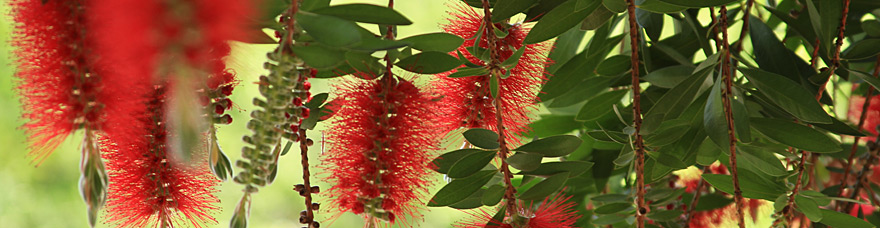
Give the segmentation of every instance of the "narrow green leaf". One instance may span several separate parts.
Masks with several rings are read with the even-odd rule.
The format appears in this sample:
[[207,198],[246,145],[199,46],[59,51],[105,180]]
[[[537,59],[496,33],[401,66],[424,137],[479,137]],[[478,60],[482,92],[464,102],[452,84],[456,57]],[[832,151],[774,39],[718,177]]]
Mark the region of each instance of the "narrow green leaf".
[[498,137],[499,137],[497,133],[493,131],[487,129],[477,128],[472,128],[464,132],[463,135],[468,142],[477,147],[485,149],[499,149]]
[[734,201],[733,199],[724,196],[719,193],[711,194],[702,195],[699,200],[697,206],[693,209],[696,211],[705,211],[712,210],[725,207]]
[[603,202],[624,202],[630,200],[629,196],[628,195],[620,194],[608,193],[610,194],[602,194],[591,198],[592,201]]
[[712,142],[726,154],[730,154],[730,139],[728,133],[728,127],[721,96],[722,92],[722,88],[723,80],[716,80],[715,84],[712,89],[704,109],[703,122],[703,128]]
[[833,37],[836,37],[838,33],[838,28],[840,25],[841,14],[843,7],[842,1],[818,1],[819,6],[818,8],[820,16],[820,23],[821,31],[816,33],[820,35],[821,46],[825,47],[826,52],[824,55],[830,57],[830,53],[832,49]]
[[483,67],[478,67],[474,68],[472,67],[463,67],[457,68],[455,73],[450,74],[448,77],[453,78],[458,78],[476,76],[485,76],[489,74],[489,70],[487,68]]
[[655,70],[640,78],[651,83],[652,86],[656,86],[664,88],[672,88],[691,77],[695,67],[686,65],[675,65]]
[[[775,200],[780,195],[785,194],[786,190],[781,185],[781,183],[769,181],[753,173],[743,169],[740,169],[740,174],[739,179],[743,196],[749,198],[755,198],[769,200]],[[715,188],[729,194],[733,193],[732,177],[730,175],[716,174],[703,174],[702,177]]]
[[623,0],[603,0],[602,2],[605,7],[609,10],[616,13],[621,13],[625,11],[627,6],[625,1]]
[[520,170],[527,171],[531,171],[536,169],[540,167],[543,156],[539,154],[518,152],[513,155],[507,158],[507,162],[513,167]]
[[833,227],[861,228],[871,228],[876,227],[872,224],[867,222],[862,219],[846,214],[831,210],[823,209],[819,209],[822,214],[822,220],[820,223]]
[[796,195],[795,200],[796,208],[805,215],[813,222],[821,222],[822,218],[822,213],[819,208],[816,202],[811,199],[804,197],[800,195]]
[[845,59],[849,59],[854,60],[863,59],[875,56],[880,52],[880,39],[863,39],[856,42],[850,46],[847,50],[843,52],[841,57]]
[[449,170],[447,174],[450,178],[463,178],[471,175],[479,171],[488,164],[495,157],[496,151],[479,151],[467,155],[458,160]]
[[506,189],[502,186],[497,184],[489,187],[484,193],[482,197],[481,202],[483,205],[489,206],[493,206],[499,203],[503,197],[504,194]]
[[523,46],[517,50],[508,58],[501,63],[501,66],[505,68],[506,69],[513,69],[518,63],[520,59],[524,53],[526,46]]
[[880,90],[880,79],[870,76],[867,74],[860,71],[852,70],[847,70],[851,73],[849,74],[857,77],[870,85],[876,90]]
[[354,22],[338,18],[333,16],[321,15],[305,11],[301,11],[296,14],[296,21],[309,35],[319,42],[332,47],[347,47],[352,46],[360,42],[361,40],[360,32],[357,25]]
[[611,203],[609,204],[603,205],[595,209],[594,210],[593,212],[597,214],[610,214],[619,212],[623,211],[627,209],[633,209],[633,207],[632,203]]
[[499,81],[500,76],[498,76],[490,75],[490,93],[494,99],[498,97],[499,89]]
[[317,9],[312,11],[313,13],[338,17],[343,19],[367,23],[389,25],[410,25],[412,22],[396,11],[390,8],[368,4],[350,4],[338,5]]
[[607,76],[617,76],[621,74],[629,71],[632,67],[631,63],[631,59],[629,55],[615,55],[617,56],[612,56],[602,61],[597,67],[596,72],[598,75]]
[[459,59],[442,52],[428,51],[424,51],[401,60],[394,64],[408,71],[421,74],[435,74],[448,71],[460,66],[462,64]]
[[325,47],[321,45],[312,45],[308,46],[295,46],[292,51],[307,64],[311,67],[320,71],[333,69],[333,68],[342,64],[345,60],[345,53],[341,51]]
[[688,0],[658,0],[660,1],[671,4],[679,6],[695,8],[711,7],[724,5],[738,1],[736,0],[702,0],[698,1]]
[[432,162],[436,167],[436,171],[444,174],[448,173],[452,166],[458,162],[461,159],[471,154],[482,152],[484,150],[476,149],[461,149],[446,153],[434,159]]
[[[300,4],[300,10],[303,11],[310,11],[316,9],[327,7],[329,6],[330,0],[303,0]],[[283,0],[274,0],[277,1],[285,1]],[[281,4],[285,6],[288,4]],[[279,13],[280,15],[280,10]]]
[[557,191],[563,187],[569,175],[568,173],[560,173],[549,177],[522,193],[517,198],[524,200],[537,200],[542,199]]
[[574,120],[581,121],[592,121],[598,119],[606,114],[612,112],[612,105],[619,103],[624,96],[630,91],[625,89],[621,90],[609,91],[604,93],[596,96],[588,101],[583,105]]
[[592,1],[590,6],[586,9],[579,11],[575,11],[575,7],[576,1],[567,1],[554,8],[541,18],[525,38],[524,43],[529,44],[539,43],[557,36],[568,30],[579,23],[589,15],[595,9],[600,6],[601,1]]
[[746,164],[751,168],[771,176],[781,177],[789,174],[778,158],[773,155],[773,152],[764,150],[762,148],[740,144],[737,146],[738,152],[737,160],[742,164]]
[[579,161],[562,161],[560,162],[549,162],[543,163],[536,169],[529,171],[523,171],[516,174],[521,175],[525,175],[540,176],[544,177],[564,172],[570,172],[570,177],[574,177],[583,174],[593,166],[593,162]]
[[429,202],[428,207],[448,206],[460,202],[474,193],[478,190],[490,180],[491,180],[494,175],[498,171],[494,170],[486,170],[484,171],[479,171],[478,173],[462,179],[456,179],[449,183],[437,192]]
[[650,219],[656,221],[672,221],[677,219],[684,213],[682,210],[676,209],[672,209],[674,210],[654,210],[648,213],[647,216]]
[[447,33],[429,33],[417,35],[401,39],[403,41],[411,43],[411,47],[418,50],[425,51],[450,52],[455,50],[463,44],[464,39],[456,35]]
[[650,0],[636,0],[636,6],[637,8],[657,13],[677,13],[687,9],[689,7],[685,7],[667,3],[662,1]]
[[773,103],[777,105],[790,114],[805,122],[814,123],[824,123],[828,124],[832,123],[831,118],[824,110],[809,91],[795,82],[783,76],[765,71],[756,69],[739,68],[739,70],[744,74],[753,85],[758,88],[758,92],[765,94]]
[[809,127],[789,121],[780,119],[758,118],[752,118],[750,122],[755,123],[751,126],[769,138],[780,143],[796,148],[817,153],[828,153],[841,151],[842,149],[838,141],[821,132]]
[[373,78],[377,77],[382,74],[385,70],[385,66],[381,63],[379,58],[374,57],[368,53],[351,51],[345,53],[345,58],[347,63],[353,68],[359,72]]
[[539,153],[546,157],[558,157],[567,155],[574,151],[581,145],[582,141],[580,138],[570,135],[557,135],[533,141],[512,150],[517,151],[535,153]]
[[[583,20],[581,24],[580,29],[585,30],[594,30],[600,28],[612,18],[617,14],[610,11],[604,7],[597,7],[594,11]],[[595,1],[593,0],[585,0],[588,1]]]
[[537,4],[538,0],[497,0],[496,4],[493,4],[493,8],[491,16],[491,20],[495,23],[500,22],[528,9],[529,8]]

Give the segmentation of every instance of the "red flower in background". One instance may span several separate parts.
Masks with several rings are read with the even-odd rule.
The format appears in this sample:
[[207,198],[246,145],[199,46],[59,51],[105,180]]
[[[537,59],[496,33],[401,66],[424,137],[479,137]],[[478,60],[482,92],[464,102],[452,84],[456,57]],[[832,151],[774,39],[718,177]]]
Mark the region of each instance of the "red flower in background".
[[16,74],[18,80],[17,90],[22,97],[23,117],[28,120],[23,127],[27,134],[32,156],[36,162],[42,162],[73,131],[82,127],[94,130],[100,129],[103,103],[116,95],[102,90],[103,85],[112,85],[113,80],[96,71],[101,70],[90,57],[92,45],[91,40],[86,37],[85,12],[82,0],[57,0],[53,1],[31,0],[13,0],[9,2],[15,26],[10,44],[16,48],[13,52],[17,57],[18,70]]
[[[573,228],[575,223],[581,216],[577,214],[574,207],[576,204],[568,199],[572,197],[561,194],[546,197],[536,208],[532,205],[525,206],[521,201],[518,206],[520,209],[518,215],[524,218],[523,220],[528,228]],[[492,219],[493,215],[481,210],[479,214],[472,215],[472,217],[454,225],[458,228],[481,228],[485,227],[492,228],[512,228],[513,226],[509,224],[502,224],[502,221],[496,221]]]
[[[521,135],[529,130],[528,125],[532,118],[528,115],[537,108],[535,103],[537,94],[544,80],[544,67],[549,63],[545,53],[551,48],[551,44],[547,42],[525,45],[524,53],[515,67],[510,70],[510,76],[505,79],[501,79],[499,83],[499,92],[503,110],[502,114],[506,137],[514,142],[520,141],[514,135]],[[483,76],[456,78],[447,77],[456,70],[439,74],[433,85],[443,98],[439,103],[439,109],[442,114],[441,123],[442,129],[446,132],[461,128],[483,128],[496,130],[495,110],[489,90],[489,77]],[[461,53],[472,63],[483,66],[487,64],[470,54],[466,48],[473,46],[476,33],[480,31],[483,14],[467,6],[460,5],[455,7],[448,24],[442,26],[443,30],[466,39],[464,43],[457,51]],[[523,41],[530,29],[515,23],[507,28],[508,36],[499,39],[495,45],[498,49],[502,61],[510,57],[515,51],[524,46]],[[481,35],[480,47],[488,47],[488,41],[486,35]]]
[[[865,121],[862,127],[862,130],[866,130],[875,135],[878,133],[876,129],[877,126],[880,125],[880,96],[872,96],[868,107]],[[850,101],[848,116],[853,123],[857,124],[862,113],[862,109],[865,101],[865,97],[857,95],[852,95]],[[873,138],[865,138],[868,140],[873,141]]]
[[[699,228],[708,227],[717,227],[725,225],[725,222],[734,222],[735,226],[736,207],[732,202],[727,206],[715,209],[703,211],[695,211],[687,227]],[[702,180],[701,176],[702,172],[693,167],[689,169],[679,171],[678,176],[678,183],[686,188],[686,193],[694,193],[698,184]],[[771,204],[768,201],[746,198],[744,205],[744,209],[746,217],[746,222],[750,221],[753,223],[760,219],[761,211],[759,211],[760,207]],[[719,174],[729,174],[727,167],[718,163],[714,163],[709,168],[710,173]],[[771,212],[764,213],[768,219]],[[709,186],[707,182],[702,186]],[[722,192],[723,195],[730,196],[727,194]]]
[[392,222],[397,218],[402,218],[406,227],[407,217],[414,217],[418,215],[418,207],[423,204],[420,199],[426,194],[430,175],[429,164],[433,156],[431,152],[436,149],[440,135],[434,123],[436,122],[435,110],[432,104],[435,98],[406,80],[397,79],[390,88],[384,85],[385,80],[349,82],[338,89],[334,116],[338,117],[327,132],[327,142],[331,143],[330,149],[324,156],[324,165],[329,175],[326,180],[334,186],[329,191],[333,204],[342,212],[350,211],[368,218],[383,219]]
[[[103,156],[107,161],[107,169],[112,183],[109,188],[106,217],[109,223],[114,224],[118,227],[164,227],[168,225],[175,227],[187,224],[193,227],[200,227],[207,222],[216,223],[215,219],[211,216],[211,212],[218,209],[219,200],[214,194],[218,181],[210,172],[204,152],[197,156],[188,164],[179,163],[169,157],[166,145],[169,135],[165,125],[164,104],[167,99],[165,86],[155,86],[149,98],[143,106],[149,111],[144,115],[139,115],[136,122],[129,123],[131,130],[108,132],[102,140],[102,148],[106,149]],[[122,124],[114,121],[127,120],[126,118],[110,118],[107,123]]]

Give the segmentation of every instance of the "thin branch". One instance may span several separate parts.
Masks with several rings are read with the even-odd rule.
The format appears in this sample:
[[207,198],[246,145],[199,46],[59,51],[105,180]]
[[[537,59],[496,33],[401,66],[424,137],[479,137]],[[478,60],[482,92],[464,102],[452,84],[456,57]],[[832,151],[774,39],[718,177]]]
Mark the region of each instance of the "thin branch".
[[[870,167],[874,164],[877,157],[880,156],[880,145],[876,144],[877,140],[880,140],[880,136],[873,142],[868,142],[867,144],[869,149],[868,154],[869,157],[859,173],[857,179],[857,183],[853,190],[853,191],[849,198],[852,199],[856,199],[860,194],[861,187],[864,185],[860,184],[866,182],[866,174],[870,172]],[[851,211],[854,205],[853,203],[847,202],[845,207],[845,211]],[[870,189],[870,187],[867,188]]]
[[737,140],[735,136],[734,127],[734,121],[731,107],[732,87],[732,78],[730,66],[730,46],[728,40],[728,35],[727,31],[728,27],[727,14],[726,6],[721,6],[720,11],[720,29],[722,33],[722,52],[723,56],[722,63],[722,75],[725,85],[725,89],[722,94],[722,101],[727,122],[727,127],[729,139],[729,148],[730,154],[729,161],[734,187],[734,194],[737,216],[737,220],[740,228],[745,228],[743,205],[744,201],[738,178],[738,174],[736,156],[736,144]]
[[[684,224],[687,226],[694,215],[695,209],[698,204],[700,198],[702,194],[702,190],[705,182],[701,177],[697,186],[694,192],[694,195],[690,206],[687,207],[685,213],[684,213],[686,216]],[[701,173],[705,173],[709,171],[709,166],[704,166]]]
[[637,211],[636,213],[637,227],[640,228],[644,227],[644,222],[648,209],[645,200],[645,179],[644,175],[645,153],[644,143],[640,133],[642,120],[641,114],[640,99],[639,57],[638,48],[640,44],[639,39],[639,28],[636,21],[635,10],[635,5],[633,0],[627,0],[629,20],[631,44],[631,88],[633,96],[633,123],[635,130],[634,134],[635,138],[633,144],[636,157],[635,163],[637,179],[636,187]]

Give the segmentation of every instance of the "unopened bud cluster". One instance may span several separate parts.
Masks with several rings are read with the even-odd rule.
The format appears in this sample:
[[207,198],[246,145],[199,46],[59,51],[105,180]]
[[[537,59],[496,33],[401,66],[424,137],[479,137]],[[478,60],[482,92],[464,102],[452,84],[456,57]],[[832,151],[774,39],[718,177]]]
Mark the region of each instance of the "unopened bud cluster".
[[[220,85],[215,88],[207,88],[201,96],[201,103],[205,109],[205,113],[210,116],[211,122],[214,124],[231,124],[233,120],[230,114],[225,114],[226,111],[231,109],[233,104],[229,96],[231,95],[234,88],[234,83],[228,83],[230,84]],[[232,74],[228,72],[222,72],[225,74]]]

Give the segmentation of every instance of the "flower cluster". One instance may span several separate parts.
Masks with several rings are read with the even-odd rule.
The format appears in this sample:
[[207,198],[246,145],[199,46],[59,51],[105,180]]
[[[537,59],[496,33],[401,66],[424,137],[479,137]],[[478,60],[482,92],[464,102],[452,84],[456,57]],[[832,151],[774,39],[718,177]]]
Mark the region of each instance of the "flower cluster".
[[[721,208],[703,211],[695,211],[688,225],[690,227],[695,227],[699,228],[706,227],[718,227],[735,226],[736,222],[736,207],[732,202],[731,204]],[[761,220],[770,219],[770,214],[772,214],[772,203],[758,199],[749,199],[748,197],[744,203],[744,210],[747,222],[757,223]],[[675,184],[681,186],[686,186],[686,193],[702,194],[700,193],[695,193],[697,184],[702,181],[701,176],[702,172],[694,167],[688,169],[677,171],[678,179]],[[728,169],[723,165],[717,163],[710,166],[709,171],[715,174],[729,174]],[[728,195],[726,193],[721,194]]]
[[[575,223],[581,216],[576,213],[574,202],[568,200],[572,197],[561,194],[557,194],[554,196],[549,196],[542,201],[539,205],[524,205],[521,201],[518,206],[519,210],[516,214],[518,218],[505,218],[505,221],[495,221],[492,214],[481,210],[478,214],[474,214],[469,218],[455,225],[458,228],[481,228],[485,227],[496,228],[528,227],[529,228],[573,228]],[[509,223],[515,223],[521,226],[514,226]]]
[[[439,132],[433,124],[437,121],[432,104],[435,97],[402,78],[388,80],[348,82],[338,88],[336,118],[327,135],[327,141],[333,145],[325,155],[324,164],[330,173],[327,179],[333,186],[329,191],[329,195],[333,197],[332,203],[342,212],[349,211],[367,218],[380,219],[392,222],[401,217],[405,223],[407,216],[416,216],[418,207],[427,191],[431,152],[435,150],[438,143]],[[390,81],[390,86],[384,83]]]
[[[520,48],[525,48],[524,53],[516,66],[502,73],[511,75],[507,78],[499,81],[499,93],[503,108],[502,114],[505,138],[518,142],[517,136],[527,132],[531,118],[530,113],[536,109],[536,96],[545,79],[544,68],[549,62],[545,54],[550,48],[552,44],[546,42],[534,44],[524,45],[523,41],[530,29],[518,24],[508,25],[498,24],[495,27],[506,28],[507,35],[497,40],[495,45],[502,61],[510,57]],[[444,97],[438,104],[438,108],[442,116],[440,125],[444,131],[448,132],[461,128],[484,128],[492,130],[496,130],[495,109],[489,89],[489,77],[483,76],[456,78],[446,77],[457,71],[452,71],[438,74],[433,84],[438,93]],[[488,48],[488,40],[485,34],[476,36],[481,27],[483,15],[472,8],[467,6],[457,6],[452,13],[448,24],[441,26],[445,32],[465,38],[464,44],[451,54],[461,53],[471,63],[484,67],[487,63],[472,55],[467,49],[474,45],[476,37],[480,37],[479,47]]]

